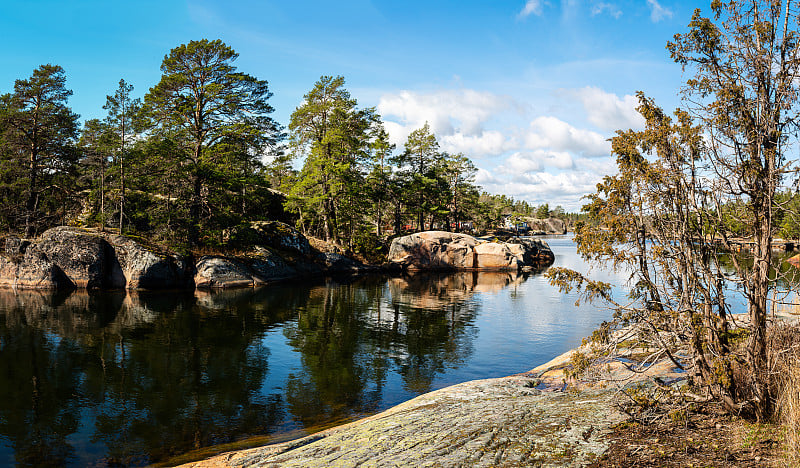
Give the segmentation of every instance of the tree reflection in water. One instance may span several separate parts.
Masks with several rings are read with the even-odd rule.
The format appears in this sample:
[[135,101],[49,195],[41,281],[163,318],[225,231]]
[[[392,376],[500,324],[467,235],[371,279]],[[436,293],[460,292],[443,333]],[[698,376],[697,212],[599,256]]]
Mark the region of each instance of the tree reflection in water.
[[[432,390],[437,375],[457,367],[471,356],[477,331],[473,324],[480,307],[473,293],[504,288],[525,279],[508,274],[466,273],[389,278],[376,276],[350,281],[329,281],[315,285],[288,283],[263,288],[212,293],[85,293],[1,292],[0,300],[0,464],[32,465],[143,465],[194,449],[281,430],[293,424],[308,428],[383,410],[386,382],[399,379],[406,391],[415,394]],[[295,356],[298,365],[291,370],[270,368],[271,355],[278,350]],[[271,370],[284,377],[277,388],[266,382]],[[264,339],[268,333],[282,330],[283,342]]]

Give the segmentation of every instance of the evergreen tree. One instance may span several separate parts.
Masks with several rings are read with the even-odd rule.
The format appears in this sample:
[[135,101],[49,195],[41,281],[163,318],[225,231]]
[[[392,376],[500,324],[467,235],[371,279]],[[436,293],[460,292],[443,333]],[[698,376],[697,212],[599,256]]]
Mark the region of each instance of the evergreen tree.
[[370,158],[372,147],[372,136],[381,123],[373,108],[358,109],[356,101],[344,87],[344,77],[323,76],[315,84],[314,88],[304,96],[304,103],[293,112],[289,126],[293,156],[306,158],[303,167],[290,191],[290,206],[301,212],[301,225],[307,230],[305,219],[310,215],[309,221],[320,228],[325,239],[339,242],[341,234],[347,234],[350,242],[364,212],[363,204],[365,192],[362,168]]
[[107,169],[111,155],[114,151],[115,139],[109,126],[104,122],[97,119],[92,119],[85,122],[79,143],[79,147],[82,154],[82,163],[84,167],[82,185],[89,185],[89,198],[86,202],[87,206],[83,208],[86,212],[88,208],[90,218],[94,215],[93,201],[95,197],[99,203],[97,215],[97,221],[101,229],[105,228],[106,219],[106,183]]
[[[35,69],[31,77],[24,80],[16,80],[13,93],[0,96],[0,130],[6,151],[4,156],[25,168],[24,209],[22,215],[25,235],[31,237],[46,221],[43,216],[65,216],[66,202],[70,194],[69,180],[62,177],[73,170],[76,157],[73,144],[78,135],[78,117],[67,105],[67,101],[72,92],[65,87],[66,77],[63,68],[57,65],[46,64]],[[49,204],[52,210],[41,210],[44,204]]]
[[222,142],[226,139],[236,139],[247,147],[245,153],[253,160],[260,158],[266,151],[277,146],[283,136],[277,123],[269,115],[274,111],[268,101],[271,96],[267,82],[239,72],[233,64],[239,54],[219,40],[211,41],[204,39],[175,47],[164,59],[161,66],[163,74],[160,82],[149,91],[145,98],[145,112],[157,134],[168,137],[186,147],[186,151],[176,152],[174,164],[180,166],[190,186],[189,227],[189,241],[192,246],[198,243],[201,223],[210,213],[208,192],[215,177],[228,177],[224,163],[225,148]]
[[410,133],[406,142],[404,152],[392,160],[401,170],[400,175],[405,178],[406,192],[409,204],[417,220],[417,227],[420,231],[425,229],[424,219],[426,214],[430,214],[434,208],[434,198],[437,192],[437,183],[436,166],[441,156],[438,143],[427,122],[424,126]]
[[108,112],[106,123],[108,128],[112,130],[116,140],[115,148],[116,160],[116,167],[118,174],[119,200],[119,233],[123,232],[125,213],[126,176],[125,169],[127,149],[135,135],[133,128],[133,118],[139,111],[141,104],[140,99],[132,99],[130,94],[133,90],[133,86],[120,79],[118,88],[113,96],[107,96],[105,108]]

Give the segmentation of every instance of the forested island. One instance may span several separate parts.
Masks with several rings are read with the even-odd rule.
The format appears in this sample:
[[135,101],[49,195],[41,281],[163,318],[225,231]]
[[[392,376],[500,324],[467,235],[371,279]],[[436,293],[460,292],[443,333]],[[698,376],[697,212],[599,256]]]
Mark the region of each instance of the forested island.
[[175,47],[163,58],[161,79],[140,100],[124,78],[106,101],[107,117],[83,122],[69,107],[70,92],[65,71],[59,65],[41,65],[30,77],[16,81],[12,92],[0,96],[0,231],[32,237],[53,226],[66,225],[139,236],[178,252],[235,250],[248,241],[236,235],[256,221],[278,220],[297,227],[304,235],[331,242],[371,261],[386,253],[386,236],[431,229],[485,233],[489,229],[532,216],[568,218],[562,207],[533,206],[526,202],[483,192],[474,182],[476,169],[468,155],[443,152],[428,124],[412,132],[401,150],[394,147],[375,108],[358,106],[341,76],[321,76],[292,114],[287,128],[273,119],[268,82],[238,71],[234,63],[239,55],[222,41],[203,39]]

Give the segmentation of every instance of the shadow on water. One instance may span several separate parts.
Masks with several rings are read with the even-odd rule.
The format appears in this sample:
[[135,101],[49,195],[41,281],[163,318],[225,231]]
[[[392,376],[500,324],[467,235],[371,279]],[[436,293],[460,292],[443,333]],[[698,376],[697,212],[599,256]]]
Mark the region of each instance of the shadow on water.
[[446,275],[379,276],[313,283],[288,283],[255,289],[214,292],[123,293],[119,292],[56,294],[36,291],[0,292],[0,464],[29,466],[146,465],[197,449],[253,438],[297,436],[378,411],[433,388],[436,377],[460,367],[472,357],[478,330],[474,324],[482,306],[475,295],[499,292],[524,282],[527,276],[503,273],[458,273]]

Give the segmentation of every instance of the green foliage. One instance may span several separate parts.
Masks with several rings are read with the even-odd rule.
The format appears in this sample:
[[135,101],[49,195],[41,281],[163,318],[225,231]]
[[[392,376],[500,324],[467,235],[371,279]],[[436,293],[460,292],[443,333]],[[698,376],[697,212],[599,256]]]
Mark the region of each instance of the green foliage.
[[[26,235],[31,236],[40,228],[65,217],[72,206],[73,178],[77,156],[74,146],[78,133],[78,117],[66,104],[72,91],[67,89],[65,72],[60,66],[48,64],[35,69],[31,77],[24,80],[16,80],[13,93],[0,96],[0,140],[4,145],[2,156],[5,161],[4,166],[18,165],[24,168],[17,183],[5,185],[11,190],[24,193],[10,196],[12,200],[24,200],[23,204],[13,205],[17,208],[9,210],[5,223],[14,228],[23,224]],[[25,210],[18,210],[23,205]]]
[[549,205],[547,204],[543,204],[536,209],[536,217],[540,219],[545,219],[550,217],[550,212]]
[[[686,34],[677,34],[668,45],[671,55],[690,75],[684,90],[688,105],[670,116],[640,92],[638,110],[647,123],[643,131],[618,131],[611,144],[619,172],[604,178],[583,208],[587,221],[576,225],[577,250],[588,260],[630,273],[628,302],[603,295],[615,311],[612,329],[634,336],[643,346],[669,356],[677,366],[688,365],[695,382],[735,412],[761,418],[769,417],[775,400],[767,383],[769,370],[765,341],[770,292],[776,280],[772,254],[773,239],[779,228],[792,232],[793,196],[779,192],[785,176],[796,171],[785,150],[797,145],[798,84],[800,43],[797,24],[798,1],[770,2],[760,0],[712,1],[713,20],[695,11]],[[730,304],[733,294],[740,294],[748,309],[747,333],[734,332]],[[579,273],[553,270],[550,281],[560,286],[589,284]],[[753,247],[746,257],[719,253],[734,250],[736,237],[747,237]],[[648,409],[650,401],[629,395],[640,408]],[[681,363],[676,357],[678,351],[691,355]]]
[[161,66],[163,74],[159,83],[145,96],[143,115],[155,135],[171,140],[181,147],[181,151],[171,152],[165,162],[177,168],[173,175],[189,187],[189,243],[197,244],[200,232],[225,222],[225,206],[214,206],[211,201],[211,193],[224,197],[219,191],[229,190],[237,178],[246,178],[260,163],[260,153],[275,147],[283,136],[277,123],[268,115],[274,111],[268,102],[271,93],[266,82],[237,71],[233,63],[239,55],[219,40],[209,41],[205,39],[175,47],[164,59]]
[[106,118],[87,120],[78,140],[78,118],[66,105],[69,95],[64,70],[57,65],[42,65],[29,79],[16,81],[14,92],[0,96],[0,229],[32,235],[56,224],[82,225],[141,235],[180,249],[206,246],[229,247],[231,228],[259,220],[278,219],[298,226],[306,234],[333,240],[369,259],[379,262],[387,234],[395,235],[415,229],[438,229],[481,232],[500,225],[504,216],[530,216],[536,209],[526,202],[480,192],[475,183],[476,167],[467,155],[444,153],[428,123],[410,134],[401,151],[397,151],[374,108],[360,108],[345,87],[344,77],[322,76],[291,116],[289,147],[282,146],[286,135],[272,118],[268,83],[243,73],[234,66],[239,54],[220,40],[201,39],[172,48],[162,61],[160,81],[141,99],[134,96],[134,88],[122,78],[105,100]]

